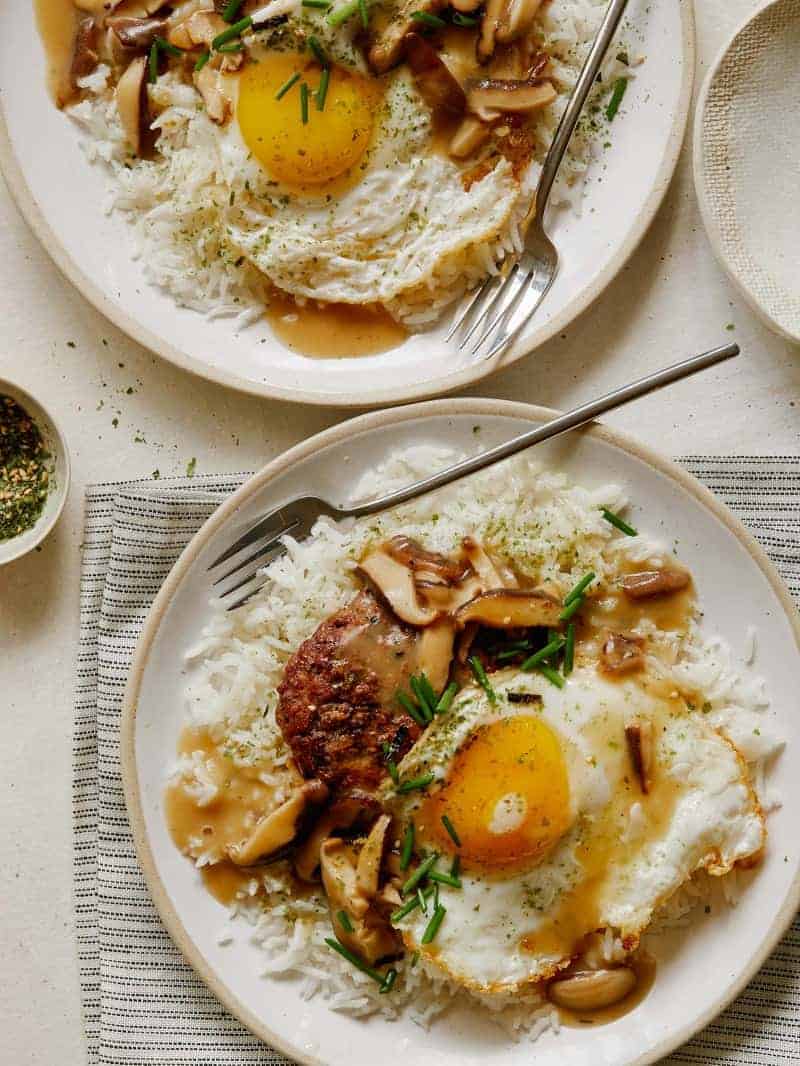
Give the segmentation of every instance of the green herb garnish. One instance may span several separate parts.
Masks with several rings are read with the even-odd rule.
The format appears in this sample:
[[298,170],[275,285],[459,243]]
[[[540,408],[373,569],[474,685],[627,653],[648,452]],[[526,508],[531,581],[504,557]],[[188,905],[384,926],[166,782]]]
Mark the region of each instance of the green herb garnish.
[[435,865],[439,857],[438,853],[434,852],[420,864],[403,885],[401,889],[401,894],[405,896],[411,893],[424,880]]
[[392,967],[387,972],[379,990],[380,995],[389,993],[394,985],[398,975],[398,971]]
[[366,0],[358,0],[358,8],[363,29],[367,29],[369,22],[369,15]]
[[572,673],[574,662],[575,636],[575,628],[574,623],[570,622],[567,628],[566,638],[564,647],[563,668],[563,672],[565,677]]
[[618,515],[606,508],[602,508],[601,512],[604,519],[622,532],[629,536],[637,536],[638,532]]
[[457,847],[461,847],[461,841],[457,832],[453,824],[448,816],[445,814],[440,818],[447,832]]
[[319,86],[316,95],[316,107],[319,112],[324,111],[325,104],[330,78],[330,69],[326,66],[321,73]]
[[563,677],[553,668],[545,664],[540,664],[537,668],[538,672],[540,673],[555,686],[560,689],[564,687],[565,682]]
[[478,24],[478,19],[461,13],[462,12],[454,12],[452,16],[452,20],[455,25],[462,27],[473,27]]
[[201,54],[194,65],[194,71],[197,72],[201,71],[211,58],[211,52],[207,50]]
[[422,23],[427,26],[433,28],[442,28],[446,26],[446,22],[437,16],[425,11],[418,10],[411,13],[411,18],[415,21]]
[[418,777],[409,779],[401,783],[396,789],[398,794],[405,794],[417,790],[421,790],[427,787],[434,780],[434,776],[431,772]]
[[526,671],[537,667],[548,659],[560,652],[565,643],[564,639],[559,635],[554,638],[544,646],[524,661],[521,665],[521,669]]
[[458,684],[455,682],[451,682],[444,691],[436,704],[435,711],[436,714],[442,714],[447,712],[452,704],[454,698],[458,691]]
[[226,44],[242,34],[246,30],[252,26],[252,18],[248,16],[230,26],[216,37],[212,40],[212,49],[218,51],[222,45]]
[[406,693],[399,691],[396,694],[396,699],[407,712],[420,727],[425,728],[427,722],[423,714]]
[[409,823],[405,832],[402,847],[400,861],[400,867],[403,871],[407,869],[410,863],[414,848],[415,828],[413,823]]
[[433,696],[433,701],[429,699],[428,691],[423,683],[422,677],[411,676],[409,682],[414,695],[426,721],[430,722],[433,718],[435,712],[436,700],[435,694],[428,683],[427,688]]
[[21,534],[33,527],[42,513],[51,485],[52,458],[48,452],[40,430],[24,408],[9,395],[0,395],[0,542]]
[[596,576],[594,572],[589,572],[579,581],[567,595],[563,602],[563,606],[567,607],[575,600],[581,597],[590,584],[595,580]]
[[490,683],[483,665],[481,661],[476,656],[472,656],[467,660],[475,677],[479,684],[485,691],[489,700],[492,704],[496,703],[496,694]]
[[307,124],[309,117],[309,91],[307,83],[302,82],[300,86],[300,100],[301,120],[303,124]]
[[300,80],[301,76],[300,72],[296,72],[286,81],[276,94],[275,99],[279,100]]
[[418,886],[416,894],[419,906],[423,914],[427,916],[428,912],[427,901],[422,888]]
[[327,18],[328,24],[334,27],[340,26],[355,14],[359,7],[359,0],[347,0],[347,2],[337,9],[329,14]]
[[435,882],[448,885],[448,886],[461,889],[462,885],[460,879],[450,874],[434,870],[432,870],[428,875],[429,879]]
[[328,66],[328,60],[321,44],[315,34],[308,37],[308,43],[309,47],[317,61],[323,68]]
[[154,41],[151,46],[149,54],[148,67],[148,78],[150,83],[153,84],[157,81],[159,64],[159,49],[156,41]]
[[562,622],[567,622],[572,618],[583,605],[585,599],[582,594],[572,600],[569,604],[564,607],[559,616],[559,620]]
[[349,933],[353,933],[354,929],[350,918],[346,911],[340,910],[337,915],[338,920],[342,927]]
[[426,945],[432,942],[436,936],[444,918],[446,913],[446,909],[442,904],[438,904],[435,909],[434,913],[427,926],[422,936],[421,943]]
[[222,12],[222,16],[225,22],[229,23],[233,23],[244,1],[245,0],[229,0]]
[[606,117],[609,122],[614,119],[618,111],[626,90],[628,82],[628,78],[620,77],[615,81],[610,99],[605,112]]
[[[410,900],[401,907],[394,911],[390,916],[391,923],[395,924],[406,917],[421,905],[418,898],[415,894]],[[423,897],[426,901],[434,894],[434,890],[431,886],[423,890]]]
[[325,942],[330,948],[338,953],[355,967],[370,977],[382,986],[385,980],[385,976],[375,969],[367,965],[356,955],[337,940],[330,938],[325,938]]

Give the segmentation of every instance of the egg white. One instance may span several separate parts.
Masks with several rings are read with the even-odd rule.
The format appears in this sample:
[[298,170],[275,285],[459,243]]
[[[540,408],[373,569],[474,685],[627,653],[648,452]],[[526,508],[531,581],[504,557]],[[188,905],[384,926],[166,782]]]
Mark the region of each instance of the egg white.
[[[454,756],[478,727],[507,716],[538,714],[558,736],[570,786],[569,828],[545,856],[529,868],[486,871],[462,866],[461,889],[440,886],[440,899],[448,911],[432,945],[420,943],[429,918],[418,909],[398,924],[407,945],[467,987],[487,993],[505,993],[550,976],[571,961],[572,954],[552,936],[575,918],[569,902],[591,898],[585,933],[611,927],[631,949],[659,906],[701,867],[719,875],[759,854],[765,841],[764,821],[741,758],[733,745],[677,696],[657,691],[642,678],[610,683],[590,668],[577,669],[561,691],[539,675],[507,672],[494,678],[495,705],[480,688],[463,689],[448,716],[435,720],[399,767],[404,778],[430,772],[436,778],[431,790],[448,780]],[[624,726],[633,716],[652,719],[656,728],[656,786],[649,796],[642,795],[624,739]],[[390,790],[386,798],[397,819],[398,835],[418,813],[425,798],[418,793],[399,795]],[[507,701],[508,691],[540,694],[541,709]],[[446,870],[450,856],[444,855],[440,867]]]

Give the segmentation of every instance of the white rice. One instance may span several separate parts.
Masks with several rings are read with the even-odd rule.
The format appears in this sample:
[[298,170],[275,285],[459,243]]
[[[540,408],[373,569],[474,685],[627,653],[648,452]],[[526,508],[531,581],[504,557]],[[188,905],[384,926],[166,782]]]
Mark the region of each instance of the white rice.
[[[191,722],[206,726],[238,763],[270,766],[263,779],[280,789],[289,782],[288,753],[275,722],[276,688],[288,657],[328,614],[345,604],[354,595],[354,563],[367,545],[399,529],[441,552],[452,551],[466,533],[474,535],[499,555],[513,558],[515,566],[564,593],[590,569],[598,575],[598,588],[627,561],[657,565],[672,557],[669,548],[645,536],[621,536],[600,516],[601,505],[622,512],[626,503],[623,488],[612,484],[591,491],[570,483],[564,475],[550,471],[523,455],[450,488],[375,518],[338,525],[320,519],[311,538],[300,545],[286,538],[287,554],[268,568],[269,583],[245,608],[230,614],[215,604],[201,640],[189,653],[188,711]],[[333,1009],[361,1016],[379,1011],[389,1018],[406,1012],[425,1026],[457,996],[467,995],[434,969],[405,960],[392,996],[379,995],[373,981],[333,955],[323,941],[331,932],[325,898],[295,899],[287,873],[278,863],[252,881],[246,896],[232,908],[237,920],[251,923],[252,940],[264,950],[264,977],[295,977],[303,997],[322,996]],[[745,666],[738,666],[723,640],[703,634],[695,623],[684,636],[650,632],[650,668],[704,694],[707,702],[696,711],[733,739],[749,765],[754,785],[766,809],[774,802],[764,789],[765,765],[781,745],[772,736],[765,684]],[[352,497],[361,500],[400,487],[461,457],[443,448],[420,446],[396,454],[359,481]],[[724,878],[697,876],[660,909],[657,928],[685,925],[696,907],[736,900],[736,871]],[[533,993],[504,1000],[475,996],[515,1038],[524,1033],[532,1037],[558,1022],[554,1011],[539,995]],[[602,949],[609,962],[620,957],[621,945],[610,929]],[[185,779],[192,769],[184,761],[173,770]],[[209,861],[198,841],[197,865]],[[202,797],[203,781],[195,782]]]
[[[158,131],[158,156],[153,160],[132,160],[119,121],[108,67],[102,67],[79,83],[88,96],[68,111],[85,133],[84,146],[89,160],[106,166],[111,178],[105,211],[121,211],[131,223],[134,257],[141,260],[146,281],[168,292],[178,304],[213,318],[232,315],[242,327],[262,317],[265,301],[265,278],[229,239],[230,196],[246,184],[247,173],[231,177],[231,165],[217,127],[209,119],[195,89],[172,74],[163,75],[148,92],[159,113],[152,126]],[[496,240],[474,243],[442,259],[423,285],[415,283],[386,303],[391,313],[412,329],[422,329],[434,322],[446,305],[497,269],[505,257],[521,247],[520,226],[545,153],[605,9],[607,0],[554,0],[542,9],[540,24],[559,97],[539,113],[534,132],[536,155],[522,183],[524,196]],[[574,135],[551,200],[579,211],[586,177],[593,158],[596,117],[583,120]],[[619,60],[622,46],[611,48],[603,67],[599,95],[620,75],[630,76],[638,58],[628,54],[628,64]],[[208,6],[207,0],[190,0],[176,9],[173,20],[196,8]],[[391,163],[385,176],[391,188]]]

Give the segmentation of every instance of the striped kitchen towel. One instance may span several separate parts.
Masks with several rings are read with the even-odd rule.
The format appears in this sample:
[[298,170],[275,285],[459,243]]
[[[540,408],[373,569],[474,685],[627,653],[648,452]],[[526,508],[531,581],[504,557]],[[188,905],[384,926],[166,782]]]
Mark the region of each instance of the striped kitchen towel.
[[[74,743],[74,873],[79,963],[89,1066],[152,1066],[286,1063],[286,1059],[249,1034],[217,1001],[187,965],[162,926],[137,864],[125,809],[119,767],[119,722],[125,685],[135,644],[150,604],[185,544],[224,497],[240,485],[247,474],[98,485],[88,489],[86,502]],[[742,996],[716,1022],[665,1062],[722,1066],[762,1066],[800,1061],[800,921],[790,932]],[[800,600],[800,460],[789,456],[766,458],[688,457],[681,462],[735,511],[764,545],[796,599]]]

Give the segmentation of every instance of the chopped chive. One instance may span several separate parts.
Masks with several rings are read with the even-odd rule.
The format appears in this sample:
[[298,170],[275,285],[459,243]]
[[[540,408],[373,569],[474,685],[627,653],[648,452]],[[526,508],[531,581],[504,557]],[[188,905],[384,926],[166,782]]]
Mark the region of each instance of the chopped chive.
[[477,681],[484,690],[492,704],[496,703],[496,694],[489,681],[482,663],[476,656],[472,656],[467,660]]
[[457,847],[461,847],[461,841],[457,832],[453,824],[448,816],[445,814],[440,818],[447,832]]
[[438,904],[422,936],[421,943],[424,945],[431,943],[435,938],[445,916],[446,912],[446,908],[442,904]]
[[603,518],[622,532],[629,536],[637,536],[638,532],[618,515],[604,507],[601,511]]
[[300,98],[301,120],[303,124],[307,124],[309,117],[309,94],[308,85],[303,81],[300,86]]
[[589,572],[577,583],[564,599],[563,604],[564,607],[568,606],[576,599],[581,597],[590,584],[595,580],[596,576],[594,572]]
[[350,918],[346,911],[340,910],[337,915],[338,920],[341,925],[348,933],[352,933],[354,929]]
[[396,694],[396,699],[413,719],[419,725],[423,728],[428,724],[424,716],[406,693],[399,691]]
[[301,75],[298,71],[286,81],[276,94],[275,99],[279,100],[300,80]]
[[[411,899],[401,907],[394,911],[390,916],[391,923],[395,924],[403,919],[419,907],[419,899],[415,894]],[[423,896],[426,901],[434,894],[433,888],[429,887],[423,890]]]
[[433,908],[435,912],[439,905],[439,893],[440,891],[438,882],[433,882]]
[[582,607],[585,600],[584,596],[581,594],[564,607],[559,616],[559,620],[562,622],[568,622],[577,612]]
[[461,859],[460,854],[456,854],[453,859],[451,866],[450,872],[450,876],[454,878],[458,878],[460,873]]
[[417,790],[421,790],[427,787],[434,780],[434,776],[431,772],[415,778],[408,779],[397,786],[396,791],[400,794],[405,794]]
[[366,0],[358,0],[358,8],[363,29],[367,29],[369,22],[369,15],[367,7]]
[[564,678],[553,668],[545,664],[540,664],[537,668],[538,672],[542,674],[545,678],[558,688],[563,688],[565,683]]
[[177,58],[184,56],[184,51],[162,37],[155,37],[155,43],[160,51]]
[[525,660],[521,665],[521,670],[529,670],[539,666],[539,665],[559,652],[565,643],[564,639],[559,635],[553,639],[543,647]]
[[421,887],[418,886],[416,894],[419,906],[423,914],[427,916],[428,912],[427,903],[424,893]]
[[355,14],[359,6],[359,0],[347,0],[347,2],[328,15],[327,20],[328,24],[334,27],[340,26]]
[[496,657],[498,662],[502,661],[506,661],[517,656],[530,648],[530,642],[527,641],[523,642],[518,642],[498,653]]
[[575,634],[575,628],[574,623],[570,622],[567,628],[567,632],[564,649],[563,668],[564,676],[569,676],[573,670],[574,662]]
[[152,84],[156,82],[158,77],[159,55],[159,51],[157,43],[154,41],[150,49],[148,67],[148,74],[149,82]]
[[389,759],[387,762],[387,768],[392,781],[396,786],[400,781],[399,772],[395,763],[393,760]]
[[415,950],[411,957],[410,963],[410,967],[413,968],[415,967],[419,960],[420,954],[418,950]]
[[452,20],[455,25],[463,27],[472,27],[478,24],[478,19],[455,11],[452,16]]
[[438,697],[426,674],[423,670],[418,676],[419,683],[425,695],[428,705],[434,714],[436,707]]
[[404,836],[400,860],[400,866],[401,870],[406,870],[410,863],[414,848],[415,830],[413,822],[410,822],[407,827]]
[[212,50],[218,50],[223,45],[237,37],[243,32],[252,26],[252,18],[249,15],[230,26],[216,37],[212,40]]
[[330,69],[326,66],[322,71],[319,84],[316,95],[316,107],[319,112],[324,110],[326,98],[328,90],[330,75]]
[[446,713],[449,709],[458,690],[458,686],[456,682],[451,682],[440,697],[435,708],[435,714],[441,714]]
[[322,46],[319,40],[314,34],[308,37],[308,43],[309,47],[319,64],[323,67],[328,67],[328,61]]
[[330,948],[338,953],[355,967],[369,976],[379,984],[383,984],[385,976],[375,969],[365,964],[359,957],[349,950],[337,940],[330,938],[325,938],[325,942]]
[[627,78],[621,77],[615,81],[611,97],[605,112],[606,117],[609,122],[613,120],[617,113],[625,93],[628,82]]
[[417,886],[425,879],[438,860],[439,856],[437,852],[433,852],[428,858],[423,861],[411,875],[404,884],[401,889],[401,893],[404,897],[415,890]]
[[387,971],[384,979],[380,987],[379,992],[381,994],[385,994],[389,993],[394,985],[398,975],[398,971],[392,967]]
[[229,0],[222,13],[223,20],[229,24],[234,22],[244,0]]
[[321,10],[328,10],[331,6],[330,0],[301,0],[301,7],[313,8]]
[[411,13],[411,18],[415,21],[422,23],[432,28],[442,28],[446,26],[446,22],[437,16],[428,12],[419,10]]
[[197,60],[194,67],[194,71],[197,72],[201,71],[211,58],[211,52],[207,50],[201,54]]
[[231,54],[244,51],[245,47],[242,42],[233,42],[221,46],[217,50],[218,53],[223,54]]
[[409,682],[414,695],[426,721],[429,722],[433,719],[435,703],[433,704],[429,703],[428,698],[420,678],[416,676],[411,676]]
[[460,879],[450,874],[434,870],[429,873],[429,879],[437,883],[444,884],[454,888],[461,888],[462,886]]

